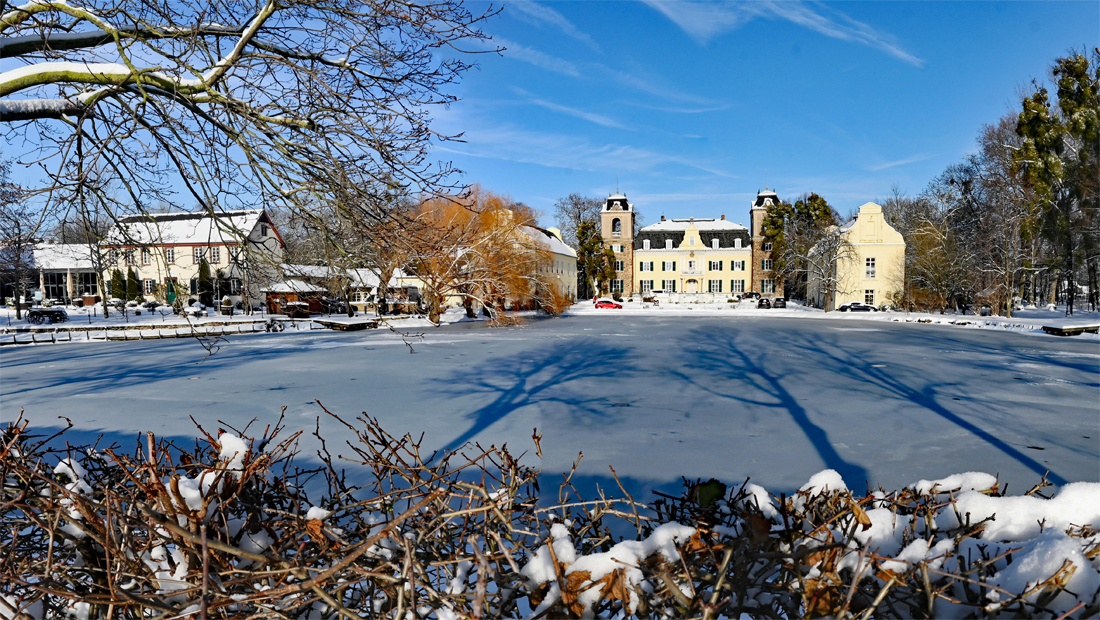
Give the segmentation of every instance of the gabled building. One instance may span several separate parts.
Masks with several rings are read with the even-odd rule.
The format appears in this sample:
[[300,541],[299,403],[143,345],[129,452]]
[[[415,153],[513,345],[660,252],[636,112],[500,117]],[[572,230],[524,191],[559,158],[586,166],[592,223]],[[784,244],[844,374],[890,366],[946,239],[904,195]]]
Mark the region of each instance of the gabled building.
[[[218,299],[228,296],[233,302],[260,303],[263,285],[279,280],[278,267],[282,262],[285,245],[266,211],[260,209],[222,212],[213,216],[205,212],[150,214],[122,218],[109,232],[101,246],[105,254],[103,264],[105,282],[110,282],[112,272],[117,269],[125,276],[128,269],[132,269],[141,283],[143,296],[148,300],[165,298],[168,282],[178,298],[185,302],[199,295],[199,272],[202,261],[207,263],[215,285],[214,296]],[[120,295],[119,291],[108,291],[107,297]]]
[[845,256],[835,261],[834,270],[835,291],[829,291],[830,284],[817,277],[810,276],[808,283],[808,298],[817,306],[830,311],[847,302],[857,301],[876,306],[891,302],[892,298],[904,288],[905,266],[905,241],[901,234],[889,225],[884,219],[881,206],[874,203],[866,203],[860,207],[857,218],[838,228],[837,232],[847,243]]
[[35,246],[33,250],[34,265],[38,272],[38,285],[44,300],[60,300],[67,303],[74,298],[79,298],[85,295],[96,296],[100,295],[91,253],[95,251],[93,247],[86,244],[43,243]]

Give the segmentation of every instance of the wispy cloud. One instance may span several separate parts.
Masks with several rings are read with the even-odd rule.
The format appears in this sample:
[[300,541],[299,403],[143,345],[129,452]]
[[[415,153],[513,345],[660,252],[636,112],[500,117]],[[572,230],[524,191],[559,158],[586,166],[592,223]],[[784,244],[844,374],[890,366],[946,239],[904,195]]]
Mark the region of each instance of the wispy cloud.
[[493,46],[499,46],[505,48],[502,55],[554,72],[574,77],[581,77],[580,72],[574,63],[510,41],[495,35],[489,43]]
[[687,168],[703,171],[720,178],[734,178],[727,173],[676,155],[670,155],[622,144],[597,144],[583,137],[527,130],[519,127],[494,123],[486,126],[470,125],[463,137],[465,144],[460,146],[449,143],[434,146],[440,151],[482,158],[498,159],[573,170],[600,171],[616,170],[625,172],[655,174],[669,174],[673,170]]
[[885,52],[913,66],[923,67],[924,61],[903,50],[896,42],[893,36],[876,30],[870,25],[854,20],[841,13],[818,4],[800,1],[761,0],[756,2],[723,3],[706,1],[692,1],[642,0],[647,4],[664,15],[701,43],[705,43],[715,36],[737,28],[757,18],[775,18],[787,20],[829,37],[860,43]]
[[721,103],[712,99],[678,91],[661,83],[657,80],[644,78],[634,74],[615,69],[596,62],[593,66],[597,71],[627,87],[659,97],[668,101],[679,101],[704,106],[715,106]]
[[534,104],[544,108],[588,121],[602,126],[623,129],[629,129],[629,128],[610,118],[599,114],[587,112],[564,106],[543,100],[537,99],[530,99],[529,101]]
[[518,11],[517,16],[526,17],[528,21],[540,22],[556,27],[568,36],[583,43],[594,51],[600,52],[600,48],[593,38],[579,29],[556,10],[529,0],[514,0],[507,5],[507,7]]
[[905,159],[889,162],[874,166],[869,166],[867,169],[871,171],[878,171],[917,162],[923,161],[929,159],[930,155],[918,154]]
[[683,108],[646,105],[631,101],[624,101],[628,105],[657,111],[680,114],[695,114],[728,110],[733,104],[729,104],[698,108]]

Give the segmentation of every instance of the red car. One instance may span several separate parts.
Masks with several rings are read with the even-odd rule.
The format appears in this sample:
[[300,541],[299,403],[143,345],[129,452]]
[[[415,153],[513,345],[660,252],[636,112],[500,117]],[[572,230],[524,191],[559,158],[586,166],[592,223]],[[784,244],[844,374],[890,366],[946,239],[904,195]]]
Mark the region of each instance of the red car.
[[600,308],[615,309],[622,309],[622,305],[612,300],[606,299],[597,299],[595,302],[595,308],[600,309]]

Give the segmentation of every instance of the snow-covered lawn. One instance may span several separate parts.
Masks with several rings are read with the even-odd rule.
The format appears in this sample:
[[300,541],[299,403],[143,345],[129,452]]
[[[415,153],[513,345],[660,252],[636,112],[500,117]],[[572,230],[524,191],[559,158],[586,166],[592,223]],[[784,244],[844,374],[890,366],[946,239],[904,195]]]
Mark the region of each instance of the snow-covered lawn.
[[[632,493],[679,489],[680,476],[743,480],[746,476],[775,492],[796,489],[812,474],[828,467],[839,471],[852,489],[881,484],[890,488],[970,470],[998,474],[1015,489],[1032,486],[1048,468],[1054,482],[1100,479],[1100,349],[1094,336],[1064,338],[891,321],[906,314],[852,315],[805,310],[701,309],[594,310],[580,305],[563,318],[547,319],[531,314],[524,327],[491,329],[451,311],[446,327],[434,328],[421,318],[393,322],[405,331],[425,336],[405,338],[387,329],[354,332],[306,331],[230,336],[213,357],[190,339],[100,343],[85,345],[6,346],[0,349],[0,416],[7,423],[22,409],[37,426],[57,427],[65,415],[88,438],[100,433],[128,445],[140,430],[189,439],[195,435],[190,415],[208,428],[272,422],[285,405],[292,430],[306,430],[305,452],[313,451],[309,436],[320,410],[313,399],[349,419],[363,412],[378,417],[391,432],[426,433],[425,445],[434,448],[505,442],[533,458],[532,430],[542,433],[543,467],[550,478],[568,470],[578,452],[584,452],[577,480],[588,486],[615,487],[607,465],[613,465]],[[338,444],[340,427],[323,418],[321,432]]]

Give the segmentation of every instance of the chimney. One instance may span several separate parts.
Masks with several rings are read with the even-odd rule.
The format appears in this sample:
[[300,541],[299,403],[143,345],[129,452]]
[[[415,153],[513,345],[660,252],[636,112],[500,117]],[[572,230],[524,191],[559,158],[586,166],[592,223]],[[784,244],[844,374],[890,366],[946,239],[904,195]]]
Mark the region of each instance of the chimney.
[[660,221],[665,221],[665,217],[666,216],[662,215],[661,214]]
[[723,213],[721,216],[721,220],[725,221],[725,216]]

